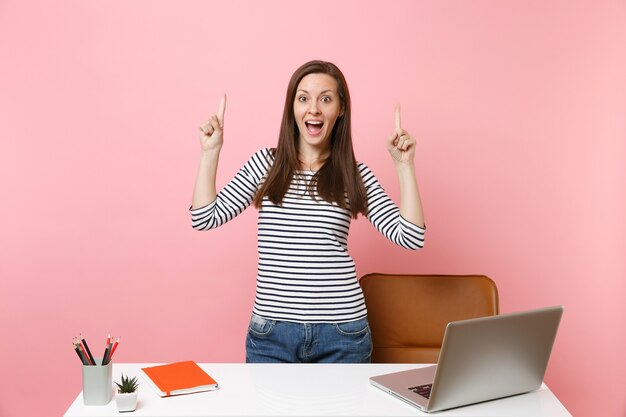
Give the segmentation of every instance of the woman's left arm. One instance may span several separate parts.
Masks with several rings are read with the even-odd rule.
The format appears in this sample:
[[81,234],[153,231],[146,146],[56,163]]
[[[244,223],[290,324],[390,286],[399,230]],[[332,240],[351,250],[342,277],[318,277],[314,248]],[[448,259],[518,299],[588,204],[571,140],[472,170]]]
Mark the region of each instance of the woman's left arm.
[[425,228],[424,215],[415,172],[414,162],[416,143],[415,139],[405,130],[401,128],[400,104],[395,109],[395,129],[393,134],[389,138],[387,142],[387,148],[393,160],[398,177],[400,193],[400,214],[406,220],[420,227]]

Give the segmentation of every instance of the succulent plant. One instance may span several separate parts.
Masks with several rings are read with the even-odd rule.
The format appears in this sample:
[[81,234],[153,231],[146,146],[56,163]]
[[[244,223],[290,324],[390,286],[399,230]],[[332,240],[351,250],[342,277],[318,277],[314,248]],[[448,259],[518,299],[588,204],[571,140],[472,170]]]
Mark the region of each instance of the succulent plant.
[[121,384],[120,384],[116,382],[115,383],[118,387],[118,392],[121,393],[130,393],[135,392],[138,387],[138,382],[136,377],[131,378],[122,374],[121,377]]

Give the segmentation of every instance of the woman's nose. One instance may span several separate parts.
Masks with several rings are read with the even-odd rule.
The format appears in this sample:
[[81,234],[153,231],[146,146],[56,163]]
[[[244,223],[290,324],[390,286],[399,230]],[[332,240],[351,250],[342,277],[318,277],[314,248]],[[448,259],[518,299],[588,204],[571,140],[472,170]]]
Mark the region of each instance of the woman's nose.
[[308,111],[310,114],[314,114],[316,115],[320,113],[320,112],[317,101],[313,100],[310,103],[308,110]]

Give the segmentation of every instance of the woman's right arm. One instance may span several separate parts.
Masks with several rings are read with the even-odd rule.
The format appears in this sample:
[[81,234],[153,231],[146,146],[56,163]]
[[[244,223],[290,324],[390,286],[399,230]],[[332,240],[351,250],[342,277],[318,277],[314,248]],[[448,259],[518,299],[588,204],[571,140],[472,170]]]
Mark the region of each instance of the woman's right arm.
[[208,121],[200,127],[200,140],[202,150],[192,198],[191,210],[207,206],[215,200],[217,195],[216,186],[216,176],[219,156],[223,142],[224,114],[226,103],[226,94],[221,99],[217,114],[211,115]]
[[190,210],[192,227],[197,230],[209,230],[221,226],[236,217],[252,204],[258,188],[274,160],[270,150],[266,148],[258,151],[250,158],[231,180],[218,193],[216,189],[216,176],[219,157],[223,141],[224,115],[226,96],[220,102],[218,113],[210,117],[209,121],[200,127],[201,132],[200,137],[202,149]]
[[[251,205],[259,187],[273,162],[273,157],[270,149],[265,148],[256,152],[227,184],[217,194],[213,194],[213,198],[208,204],[190,209],[192,227],[197,230],[211,230],[228,222],[240,214]],[[199,196],[207,201],[211,195]],[[201,166],[200,171],[206,168]]]
[[201,155],[193,192],[191,209],[197,209],[208,205],[215,200],[217,195],[216,186],[216,176],[220,150],[214,151],[203,151]]

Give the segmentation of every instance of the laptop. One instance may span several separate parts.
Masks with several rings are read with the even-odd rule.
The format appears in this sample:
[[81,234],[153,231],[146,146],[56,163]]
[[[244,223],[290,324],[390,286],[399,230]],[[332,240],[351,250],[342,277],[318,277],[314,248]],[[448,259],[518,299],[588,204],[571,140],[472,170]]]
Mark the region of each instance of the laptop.
[[371,384],[421,410],[427,412],[438,411],[533,391],[541,387],[563,310],[562,305],[546,308],[452,322],[447,325],[437,365],[370,377]]

